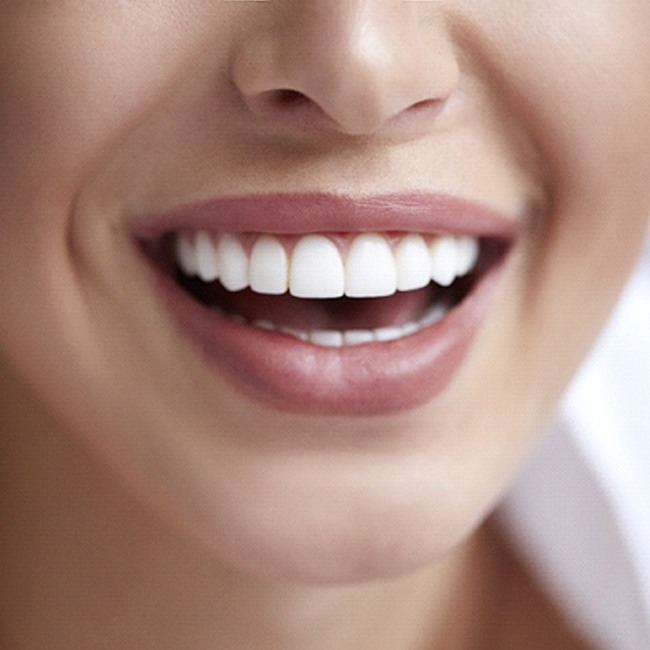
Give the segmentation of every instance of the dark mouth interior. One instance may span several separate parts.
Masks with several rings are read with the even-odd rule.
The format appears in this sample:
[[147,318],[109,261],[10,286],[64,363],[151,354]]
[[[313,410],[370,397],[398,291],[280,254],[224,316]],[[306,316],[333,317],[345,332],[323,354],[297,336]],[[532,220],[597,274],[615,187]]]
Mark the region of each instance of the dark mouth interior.
[[432,282],[427,287],[417,290],[397,293],[391,296],[375,298],[356,298],[312,299],[297,298],[287,294],[277,296],[259,294],[247,289],[236,292],[227,291],[218,281],[206,283],[197,278],[185,276],[177,267],[170,252],[172,235],[144,245],[145,251],[167,274],[172,276],[178,285],[199,303],[207,307],[252,323],[266,321],[279,328],[285,327],[297,330],[366,330],[418,322],[437,304],[450,310],[462,303],[489,269],[502,258],[507,246],[504,242],[488,239],[481,241],[481,255],[475,270],[467,276],[458,279],[449,287],[440,287]]
[[321,329],[344,330],[368,329],[405,324],[418,321],[434,303],[443,302],[451,307],[458,304],[467,293],[468,277],[446,289],[435,289],[433,285],[415,291],[399,292],[391,296],[375,298],[302,299],[286,294],[279,296],[263,295],[247,290],[231,293],[222,288],[218,282],[207,284],[195,278],[188,278],[178,273],[177,282],[199,302],[211,308],[217,308],[227,314],[239,315],[249,322],[267,320],[277,326],[307,331]]

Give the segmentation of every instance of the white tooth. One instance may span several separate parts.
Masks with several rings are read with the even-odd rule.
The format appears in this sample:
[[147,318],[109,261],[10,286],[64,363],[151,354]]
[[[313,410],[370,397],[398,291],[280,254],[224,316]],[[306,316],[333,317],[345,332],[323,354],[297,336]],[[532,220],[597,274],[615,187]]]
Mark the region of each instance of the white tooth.
[[222,316],[230,317],[217,305],[208,305],[209,309],[214,312]]
[[410,234],[403,238],[395,249],[395,261],[397,276],[397,289],[401,291],[407,291],[421,288],[429,284],[431,280],[431,266],[429,252],[423,238],[419,235]]
[[457,275],[460,277],[468,274],[476,265],[479,255],[479,244],[478,239],[468,236],[457,238],[457,249],[458,253],[457,266]]
[[258,328],[266,330],[273,331],[277,329],[273,323],[269,321],[265,320],[257,320],[252,323],[252,325]]
[[302,341],[309,341],[309,333],[303,330],[299,330],[292,328],[286,327],[282,326],[284,327],[280,327],[279,331],[283,333],[297,338]]
[[419,321],[420,328],[428,327],[436,323],[441,320],[445,317],[449,310],[448,306],[440,305],[435,305],[429,312],[426,316]]
[[236,238],[228,234],[221,235],[217,249],[217,254],[220,261],[221,270],[220,281],[225,288],[230,291],[240,291],[248,286],[248,261],[247,256],[242,246]]
[[434,238],[429,247],[431,267],[431,278],[438,284],[442,286],[450,286],[456,278],[457,258],[457,248],[455,238],[448,236]]
[[326,347],[341,347],[343,344],[343,334],[341,331],[331,330],[314,330],[309,333],[309,339],[313,344]]
[[358,345],[373,342],[376,340],[373,332],[369,330],[348,330],[343,332],[343,341],[345,345]]
[[345,271],[346,275],[345,290],[346,295],[352,297],[374,297],[393,295],[397,288],[397,282],[395,264],[391,249],[385,238],[379,234],[369,233],[357,236],[352,243],[347,258]]
[[290,293],[294,296],[304,298],[332,298],[341,297],[344,292],[344,274],[343,263],[337,247],[329,238],[321,235],[308,235],[300,239],[295,245],[291,259],[289,285]]
[[403,333],[401,327],[397,326],[391,327],[384,327],[373,330],[374,335],[376,340],[380,342],[395,340],[403,337]]
[[413,322],[404,324],[400,327],[403,336],[408,336],[415,333],[421,329],[421,325],[418,323]]
[[288,286],[288,259],[284,247],[275,237],[268,235],[263,235],[256,240],[251,253],[249,271],[250,285],[252,290],[259,293],[277,295],[286,293]]
[[236,314],[228,314],[227,317],[234,322],[240,325],[244,325],[248,324],[248,320],[244,317],[242,315]]
[[218,277],[219,272],[215,248],[208,234],[201,230],[197,235],[195,245],[198,276],[205,282],[212,282]]
[[188,276],[193,276],[197,274],[198,267],[195,248],[191,240],[189,235],[178,234],[175,241],[176,257],[178,264],[183,273]]

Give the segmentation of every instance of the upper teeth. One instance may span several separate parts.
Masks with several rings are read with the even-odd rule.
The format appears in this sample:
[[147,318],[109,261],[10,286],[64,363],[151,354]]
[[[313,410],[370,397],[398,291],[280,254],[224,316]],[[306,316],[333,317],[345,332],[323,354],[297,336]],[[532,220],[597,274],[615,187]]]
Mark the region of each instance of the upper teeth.
[[257,235],[248,254],[241,240],[230,234],[211,234],[205,231],[194,233],[178,233],[175,240],[177,264],[186,275],[196,275],[205,282],[219,281],[228,291],[238,291],[248,287],[257,293],[279,295],[288,292],[301,298],[377,297],[424,287],[432,280],[442,286],[449,286],[456,278],[467,274],[475,267],[479,253],[479,241],[473,237],[438,236],[426,238],[418,234],[407,234],[390,240],[380,233],[364,233],[354,236],[344,254],[332,238],[318,234],[306,235],[286,242],[275,236],[266,234]]

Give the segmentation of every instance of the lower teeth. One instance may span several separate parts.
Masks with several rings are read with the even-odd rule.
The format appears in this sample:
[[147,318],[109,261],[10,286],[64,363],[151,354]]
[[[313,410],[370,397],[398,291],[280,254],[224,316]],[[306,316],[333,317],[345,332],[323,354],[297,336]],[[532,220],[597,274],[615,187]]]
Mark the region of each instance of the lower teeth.
[[376,342],[384,342],[402,339],[438,322],[447,314],[451,307],[446,304],[435,304],[417,321],[395,326],[382,327],[370,330],[301,330],[293,328],[278,326],[268,320],[256,320],[252,322],[238,314],[225,314],[217,307],[212,308],[239,324],[247,324],[257,328],[269,331],[275,331],[321,347],[338,347],[359,345]]

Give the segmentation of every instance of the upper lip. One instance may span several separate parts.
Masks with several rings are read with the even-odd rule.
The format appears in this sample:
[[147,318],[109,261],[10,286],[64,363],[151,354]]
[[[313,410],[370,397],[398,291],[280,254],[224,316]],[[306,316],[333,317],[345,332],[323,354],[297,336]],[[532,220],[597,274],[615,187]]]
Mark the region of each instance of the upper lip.
[[135,230],[138,237],[147,238],[182,229],[227,232],[261,232],[273,234],[300,234],[334,232],[365,232],[369,231],[439,233],[513,239],[519,227],[519,220],[481,203],[446,194],[423,192],[380,194],[365,196],[312,192],[308,193],[277,193],[230,196],[180,205],[164,212],[137,219]]

